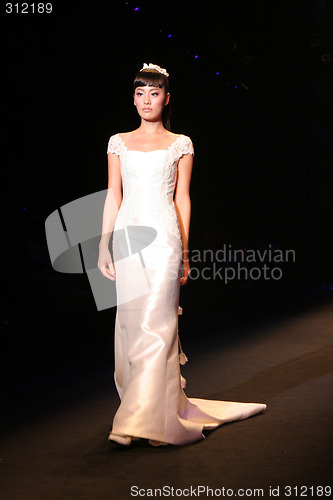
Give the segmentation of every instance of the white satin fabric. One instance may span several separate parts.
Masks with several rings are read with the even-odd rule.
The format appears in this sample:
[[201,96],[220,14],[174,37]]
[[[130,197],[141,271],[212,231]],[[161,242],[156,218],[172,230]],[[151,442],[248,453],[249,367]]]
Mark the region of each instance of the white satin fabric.
[[[183,389],[185,384],[180,372],[178,337],[178,320],[180,281],[182,262],[182,244],[177,216],[173,200],[179,159],[184,154],[194,154],[191,139],[181,134],[169,149],[148,152],[128,151],[118,134],[110,138],[107,152],[118,154],[120,158],[123,187],[123,201],[116,220],[113,242],[113,254],[115,267],[118,304],[115,325],[115,381],[121,403],[113,419],[112,433],[134,436],[179,445],[187,444],[204,438],[203,428],[212,429],[226,422],[243,419],[260,412],[267,407],[263,404],[241,403],[187,398]],[[156,238],[150,243],[152,232],[156,231]]]

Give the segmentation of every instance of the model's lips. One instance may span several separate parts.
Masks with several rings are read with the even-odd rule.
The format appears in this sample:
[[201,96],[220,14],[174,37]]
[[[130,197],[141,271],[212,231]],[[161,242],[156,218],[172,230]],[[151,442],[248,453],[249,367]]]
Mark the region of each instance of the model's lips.
[[153,109],[149,108],[143,108],[144,111],[150,111]]

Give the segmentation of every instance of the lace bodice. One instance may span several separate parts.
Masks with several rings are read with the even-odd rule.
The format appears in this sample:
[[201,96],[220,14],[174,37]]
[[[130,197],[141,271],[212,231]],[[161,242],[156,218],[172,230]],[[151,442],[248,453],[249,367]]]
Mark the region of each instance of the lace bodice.
[[116,133],[110,139],[108,144],[107,153],[115,153],[120,157],[123,192],[123,199],[116,222],[116,227],[128,225],[150,225],[160,230],[165,229],[180,239],[181,237],[179,223],[173,199],[174,192],[176,184],[179,159],[186,154],[194,154],[193,144],[190,138],[182,134],[165,150],[155,150],[147,152],[128,150],[124,142]]

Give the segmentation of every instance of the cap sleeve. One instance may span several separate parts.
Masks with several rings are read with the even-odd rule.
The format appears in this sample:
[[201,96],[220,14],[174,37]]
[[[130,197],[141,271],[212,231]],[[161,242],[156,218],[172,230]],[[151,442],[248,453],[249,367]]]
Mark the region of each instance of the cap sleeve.
[[182,135],[180,138],[178,148],[178,154],[180,159],[183,155],[189,154],[192,154],[194,157],[194,149],[193,144],[191,140],[188,136]]
[[119,157],[120,153],[121,145],[121,141],[118,133],[114,135],[112,135],[109,140],[107,150],[107,154],[110,153],[114,153],[118,155]]

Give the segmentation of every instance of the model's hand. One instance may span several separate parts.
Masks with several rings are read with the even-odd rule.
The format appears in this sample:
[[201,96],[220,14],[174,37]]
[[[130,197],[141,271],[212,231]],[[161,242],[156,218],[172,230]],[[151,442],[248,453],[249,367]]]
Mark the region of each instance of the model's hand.
[[184,285],[187,283],[189,275],[190,275],[190,267],[189,262],[188,260],[183,262],[183,275],[180,280],[180,285]]
[[99,250],[98,267],[104,276],[111,280],[115,281],[115,277],[116,275],[111,256],[109,249],[106,247],[100,247]]

